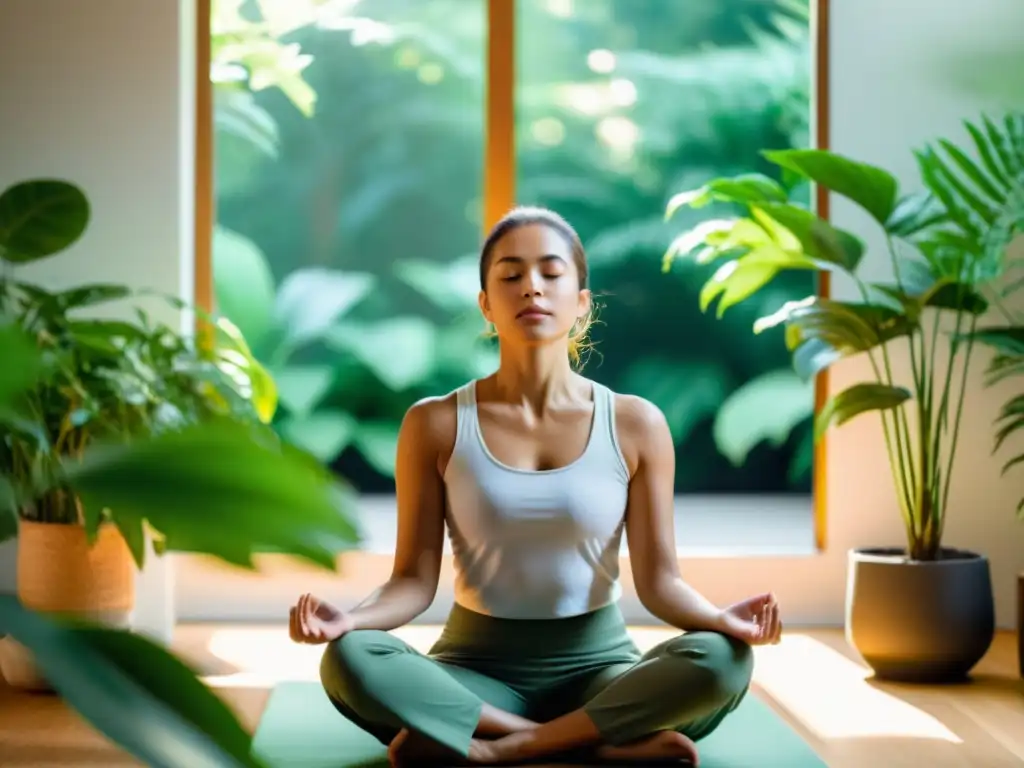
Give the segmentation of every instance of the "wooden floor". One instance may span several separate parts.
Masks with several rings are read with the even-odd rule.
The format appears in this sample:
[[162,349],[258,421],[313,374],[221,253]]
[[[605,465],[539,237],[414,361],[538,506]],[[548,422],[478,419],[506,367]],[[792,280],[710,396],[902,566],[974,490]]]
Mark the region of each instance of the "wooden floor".
[[[1017,674],[1016,637],[1002,632],[970,684],[944,687],[909,686],[874,683],[836,630],[791,631],[779,646],[758,648],[754,692],[773,707],[806,739],[831,768],[882,768],[958,766],[980,768],[1024,765],[1024,683]],[[255,729],[271,687],[279,680],[316,679],[320,648],[295,646],[288,641],[284,627],[181,626],[174,645],[232,705],[246,728]],[[7,768],[69,766],[80,768],[110,768],[137,764],[87,726],[55,697],[22,694],[0,687],[0,766]],[[429,645],[439,630],[431,627],[411,627],[397,633],[418,648]],[[665,630],[640,628],[633,631],[640,647],[650,647],[665,638]]]

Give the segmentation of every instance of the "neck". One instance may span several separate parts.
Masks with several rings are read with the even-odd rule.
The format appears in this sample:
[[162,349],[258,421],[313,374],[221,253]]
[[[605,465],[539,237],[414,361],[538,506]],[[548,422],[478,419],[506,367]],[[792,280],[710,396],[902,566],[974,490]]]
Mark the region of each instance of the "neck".
[[499,366],[495,376],[495,385],[500,398],[511,402],[525,402],[539,411],[554,398],[564,398],[570,394],[575,378],[566,349],[561,344],[516,350],[501,348]]

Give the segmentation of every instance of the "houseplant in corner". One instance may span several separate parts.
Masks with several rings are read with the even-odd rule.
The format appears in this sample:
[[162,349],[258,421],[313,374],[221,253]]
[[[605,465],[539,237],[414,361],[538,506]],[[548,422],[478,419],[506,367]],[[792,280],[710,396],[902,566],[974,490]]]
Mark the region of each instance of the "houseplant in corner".
[[[1024,278],[1019,274],[1024,265],[1024,259],[1018,257],[1013,264],[1016,268],[1010,283],[1000,291],[1003,300],[998,306],[1004,322],[1000,324],[988,324],[973,333],[975,341],[988,347],[995,352],[986,370],[986,386],[990,387],[1008,380],[1018,382],[1017,392],[1002,405],[995,423],[996,431],[993,452],[1005,451],[1007,442],[1024,435],[1024,389],[1018,384],[1024,380],[1024,314],[1013,308],[1012,298],[1024,291]],[[1024,679],[1024,570],[1017,575],[1017,617],[1019,674]],[[1002,467],[1003,473],[1024,471],[1024,451],[1009,455]],[[1015,228],[1018,239],[1015,244],[1024,246],[1024,185],[1020,189],[1019,219]],[[1016,516],[1024,525],[1024,494],[1016,504]],[[1024,165],[1024,151],[1020,159]]]
[[[731,214],[703,222],[675,239],[665,257],[666,270],[677,256],[691,256],[701,265],[724,260],[703,287],[699,298],[704,311],[717,300],[717,315],[758,293],[783,271],[829,272],[847,279],[859,290],[858,302],[812,296],[789,303],[754,324],[755,333],[780,329],[797,372],[808,380],[840,360],[863,355],[872,378],[833,395],[815,419],[815,437],[868,411],[878,411],[906,538],[906,547],[868,547],[849,552],[846,637],[881,679],[933,682],[964,678],[986,652],[994,635],[994,608],[989,563],[984,555],[942,545],[967,380],[979,317],[987,311],[991,290],[1006,268],[1007,221],[1024,171],[1010,150],[1022,137],[1020,116],[1012,115],[1001,126],[989,120],[967,125],[978,161],[947,140],[917,153],[924,191],[903,195],[895,178],[885,170],[826,150],[769,151],[763,154],[788,181],[815,184],[847,199],[868,214],[883,234],[894,279],[870,283],[858,274],[866,246],[859,237],[835,227],[795,200],[794,189],[759,173],[715,180],[670,200],[667,216],[680,207],[725,203]],[[894,362],[910,362],[908,381],[897,381]],[[939,350],[948,351],[949,365],[940,365]]]
[[[85,285],[55,293],[16,279],[18,266],[60,253],[78,241],[87,228],[90,211],[87,198],[73,183],[42,178],[15,184],[0,195],[0,314],[33,338],[42,353],[38,378],[6,410],[0,428],[0,469],[10,480],[8,498],[0,498],[0,540],[18,535],[17,588],[21,603],[34,610],[90,618],[115,626],[127,626],[134,606],[134,568],[143,564],[147,535],[142,520],[83,503],[82,497],[54,480],[65,462],[79,460],[96,441],[127,442],[225,414],[258,424],[257,406],[267,406],[265,375],[247,354],[244,343],[226,324],[218,325],[214,343],[199,350],[179,334],[136,309],[134,320],[106,319],[87,314],[99,304],[132,296],[123,285]],[[5,640],[0,663],[10,684],[40,690],[48,687],[22,649]]]

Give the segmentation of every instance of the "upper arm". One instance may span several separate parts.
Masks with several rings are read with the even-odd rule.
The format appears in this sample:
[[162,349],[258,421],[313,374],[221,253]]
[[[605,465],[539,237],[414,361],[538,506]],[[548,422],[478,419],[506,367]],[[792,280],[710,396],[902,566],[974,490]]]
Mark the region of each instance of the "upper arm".
[[398,526],[393,577],[418,579],[433,593],[437,587],[443,550],[445,492],[440,466],[450,452],[455,432],[455,408],[444,399],[432,398],[416,403],[408,410],[401,425],[398,439],[395,476],[398,517]]
[[620,443],[631,475],[626,514],[626,532],[634,583],[641,601],[654,590],[662,579],[678,577],[678,563],[675,543],[674,510],[675,447],[665,416],[655,405],[639,397],[619,396],[616,411]]

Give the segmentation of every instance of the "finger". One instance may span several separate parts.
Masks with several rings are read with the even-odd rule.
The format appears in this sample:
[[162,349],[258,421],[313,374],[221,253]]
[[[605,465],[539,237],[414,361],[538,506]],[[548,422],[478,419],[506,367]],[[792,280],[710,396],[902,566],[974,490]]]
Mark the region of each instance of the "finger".
[[309,617],[308,609],[309,603],[309,594],[305,593],[300,597],[299,604],[298,615],[300,630],[304,639],[309,639],[309,625],[308,621]]
[[778,605],[773,603],[768,612],[768,619],[766,633],[766,641],[770,643],[774,643],[776,639],[778,631],[779,614]]
[[294,642],[298,642],[299,638],[296,629],[296,609],[294,606],[289,608],[289,637]]

